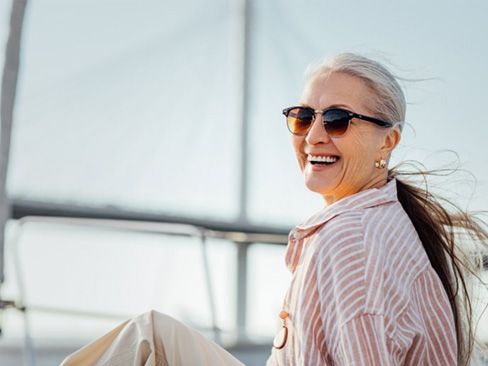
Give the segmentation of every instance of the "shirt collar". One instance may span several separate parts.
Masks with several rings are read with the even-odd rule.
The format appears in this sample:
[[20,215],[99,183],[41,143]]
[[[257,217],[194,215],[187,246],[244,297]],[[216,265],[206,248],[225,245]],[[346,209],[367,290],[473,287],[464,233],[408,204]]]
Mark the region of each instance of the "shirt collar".
[[393,178],[380,188],[370,188],[345,197],[331,204],[326,206],[302,223],[295,227],[290,234],[295,239],[303,238],[319,226],[323,224],[334,217],[347,211],[360,209],[377,206],[391,202],[398,201],[397,194],[396,179]]
[[321,226],[334,217],[347,211],[368,208],[392,202],[398,201],[397,192],[396,179],[393,178],[380,188],[371,188],[364,190],[343,198],[323,208],[301,224],[296,226],[290,233],[288,239],[288,244],[285,256],[285,261],[288,268],[291,272],[294,272],[298,264],[302,252],[304,240],[299,240],[308,236]]

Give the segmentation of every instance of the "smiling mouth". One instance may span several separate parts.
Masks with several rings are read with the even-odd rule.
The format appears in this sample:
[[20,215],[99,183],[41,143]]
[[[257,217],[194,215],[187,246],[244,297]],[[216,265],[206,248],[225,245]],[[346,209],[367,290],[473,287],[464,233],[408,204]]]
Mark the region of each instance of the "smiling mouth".
[[313,165],[331,165],[335,163],[337,161],[329,162],[321,162],[311,161],[310,163]]
[[307,157],[307,161],[313,165],[323,166],[327,165],[331,165],[335,163],[339,160],[340,160],[340,157],[335,155],[320,156],[308,155]]

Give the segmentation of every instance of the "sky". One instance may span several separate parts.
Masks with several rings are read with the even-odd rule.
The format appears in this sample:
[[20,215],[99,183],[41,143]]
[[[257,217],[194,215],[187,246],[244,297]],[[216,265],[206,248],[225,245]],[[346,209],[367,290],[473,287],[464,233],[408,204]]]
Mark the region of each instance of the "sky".
[[[107,205],[232,220],[238,215],[240,135],[238,69],[234,54],[240,39],[234,29],[233,1],[184,1],[180,5],[151,1],[143,6],[127,1],[119,3],[115,12],[108,1],[93,11],[95,2],[64,3],[60,1],[44,0],[30,3],[26,16],[22,63],[8,186],[12,196],[100,205]],[[460,165],[473,173],[479,182],[469,207],[480,209],[487,206],[486,138],[488,126],[480,110],[487,100],[484,91],[488,76],[484,69],[488,56],[483,36],[487,33],[483,17],[487,6],[485,2],[452,3],[438,7],[412,2],[407,4],[328,2],[256,1],[251,4],[250,36],[249,115],[250,149],[247,155],[250,166],[248,211],[251,222],[293,225],[321,207],[322,199],[304,189],[281,113],[282,108],[298,101],[303,84],[303,73],[308,64],[341,51],[361,52],[393,65],[392,70],[404,78],[429,80],[404,83],[408,102],[407,127],[392,161],[415,159],[435,169],[456,158],[450,150],[459,154]],[[467,187],[461,194],[460,203],[466,204],[462,195],[469,196],[472,191]]]
[[[11,197],[57,202],[116,207],[234,221],[239,214],[239,118],[240,74],[238,55],[243,43],[236,28],[238,2],[230,0],[196,1],[80,1],[42,0],[29,2],[26,14],[8,184]],[[303,85],[304,70],[310,63],[343,51],[356,51],[384,62],[398,75],[411,81],[402,81],[407,99],[407,123],[400,146],[393,155],[393,162],[415,159],[434,170],[454,161],[457,153],[462,167],[473,174],[461,173],[434,181],[438,190],[470,210],[488,209],[488,116],[483,112],[487,102],[488,26],[486,1],[341,1],[250,1],[249,76],[249,178],[248,221],[291,228],[323,206],[323,200],[305,189],[280,110],[298,101]],[[284,247],[256,246],[251,252],[250,288],[255,290],[250,299],[250,331],[263,337],[272,333],[275,312],[288,279],[282,258]],[[82,242],[83,230],[60,228],[30,227],[23,242],[26,247],[36,246],[36,237],[51,238],[49,245],[67,240],[81,247],[97,240],[95,235]],[[44,255],[28,249],[24,252],[31,289],[40,288],[35,273],[43,273],[46,263],[59,263],[65,260],[59,249],[51,248],[43,261],[31,261]],[[227,295],[233,282],[220,283],[219,306],[224,309],[222,323],[231,329],[233,312]],[[232,260],[236,248],[214,250],[225,258],[213,265],[216,281],[234,268],[224,265]],[[153,240],[141,235],[134,241],[113,233],[98,240],[108,245],[149,243]],[[7,2],[0,2],[0,42],[6,40]],[[170,304],[147,299],[124,310],[129,313],[147,304],[174,309]],[[83,283],[83,271],[73,271],[73,283]],[[188,318],[200,316],[199,309],[189,307]],[[197,255],[192,262],[196,269],[200,260]],[[183,303],[191,303],[191,297],[184,298]],[[170,252],[159,255],[171,258]]]

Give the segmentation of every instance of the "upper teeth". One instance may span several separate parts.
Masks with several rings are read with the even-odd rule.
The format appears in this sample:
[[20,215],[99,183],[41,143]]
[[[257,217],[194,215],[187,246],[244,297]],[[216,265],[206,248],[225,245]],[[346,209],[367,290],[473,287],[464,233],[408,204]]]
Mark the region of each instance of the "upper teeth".
[[339,158],[336,156],[320,156],[308,155],[308,161],[311,162],[326,162],[330,163],[334,162]]

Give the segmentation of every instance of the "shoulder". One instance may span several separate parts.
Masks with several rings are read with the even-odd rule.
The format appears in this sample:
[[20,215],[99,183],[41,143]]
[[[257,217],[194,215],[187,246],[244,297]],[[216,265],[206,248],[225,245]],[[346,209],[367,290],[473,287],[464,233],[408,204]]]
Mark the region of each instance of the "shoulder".
[[406,289],[410,288],[417,274],[426,269],[429,265],[429,261],[422,243],[412,222],[399,201],[385,205],[363,209],[362,222],[364,242],[366,250],[373,259],[376,264],[381,266],[384,270],[389,272],[391,278],[396,280],[398,286]]
[[340,213],[328,220],[320,230],[319,235],[323,239],[331,234],[340,235],[344,233],[355,231],[377,236],[380,234],[385,237],[389,234],[393,234],[398,228],[408,226],[408,229],[414,229],[413,226],[405,225],[411,222],[399,201],[385,203],[380,205],[369,207],[363,207],[351,209]]
[[351,245],[353,246],[362,242],[363,238],[364,230],[362,218],[363,214],[362,210],[352,210],[334,217],[324,224],[317,232],[314,239],[321,243],[318,249],[320,251],[324,254],[331,250],[336,249],[345,245]]
[[332,218],[316,231],[313,240],[319,242],[317,249],[320,255],[325,255],[338,248],[362,246],[366,252],[372,251],[377,255],[387,255],[391,251],[405,251],[405,253],[413,252],[413,256],[417,259],[423,256],[418,252],[422,247],[419,237],[410,219],[399,201],[389,203],[371,207],[348,210]]
[[415,229],[410,219],[399,201],[393,201],[375,206],[358,209],[357,211],[360,218],[365,238],[377,242],[387,241],[399,235],[399,233],[405,233],[416,234]]
[[330,220],[315,234],[316,242],[314,246],[317,274],[322,280],[347,291],[354,290],[358,296],[363,298],[363,310],[378,314],[383,314],[388,311],[388,303],[384,296],[401,297],[406,302],[414,279],[419,272],[424,269],[428,263],[428,259],[418,236],[408,217],[398,201],[388,204],[348,211],[336,216]]
[[337,216],[330,220],[316,233],[313,245],[315,268],[319,294],[319,298],[323,299],[323,307],[322,312],[326,314],[328,319],[336,319],[337,325],[363,312],[367,289],[365,281],[365,269],[366,257],[363,234],[363,229],[360,212],[351,211]]
[[373,247],[381,247],[395,235],[398,227],[404,226],[406,215],[401,206],[397,201],[398,204],[393,203],[381,205],[373,207],[353,209],[342,213],[332,218],[323,225],[316,233],[315,238],[320,244],[317,249],[319,255],[328,255],[340,249],[353,248],[362,249],[366,256],[366,252],[375,248]]

